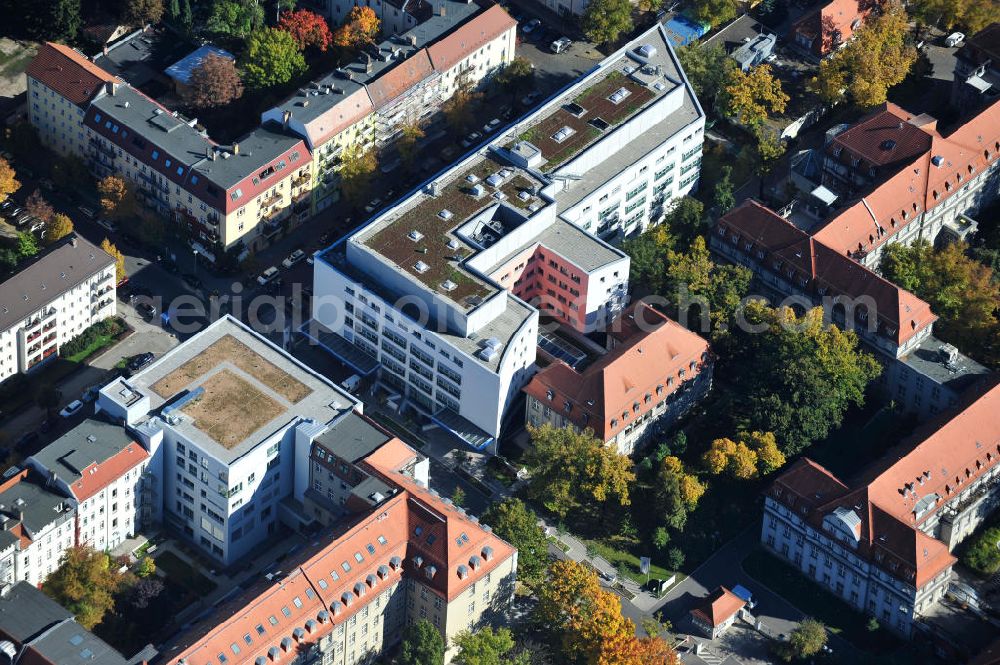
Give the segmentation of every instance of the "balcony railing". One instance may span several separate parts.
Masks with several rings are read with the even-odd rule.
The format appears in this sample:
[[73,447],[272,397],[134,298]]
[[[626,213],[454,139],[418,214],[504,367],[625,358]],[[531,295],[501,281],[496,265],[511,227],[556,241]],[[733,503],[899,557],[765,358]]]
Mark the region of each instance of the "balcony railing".
[[298,187],[308,183],[311,177],[308,172],[300,175],[294,178],[291,183],[293,187]]

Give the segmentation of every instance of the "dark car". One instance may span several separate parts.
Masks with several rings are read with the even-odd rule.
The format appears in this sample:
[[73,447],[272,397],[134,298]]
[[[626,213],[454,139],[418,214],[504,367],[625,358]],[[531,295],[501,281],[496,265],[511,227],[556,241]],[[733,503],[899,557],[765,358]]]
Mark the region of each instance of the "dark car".
[[154,358],[154,354],[150,352],[145,352],[131,357],[128,361],[126,365],[129,371],[135,373],[152,362]]
[[189,273],[185,273],[181,275],[181,277],[185,284],[194,289],[199,290],[203,287],[203,283],[198,277],[193,274]]
[[39,435],[37,431],[33,431],[25,434],[20,437],[15,444],[15,449],[19,452],[23,453],[39,441]]
[[155,317],[157,313],[157,311],[155,307],[147,301],[144,300],[139,302],[135,306],[136,310],[139,315],[146,319],[151,319]]

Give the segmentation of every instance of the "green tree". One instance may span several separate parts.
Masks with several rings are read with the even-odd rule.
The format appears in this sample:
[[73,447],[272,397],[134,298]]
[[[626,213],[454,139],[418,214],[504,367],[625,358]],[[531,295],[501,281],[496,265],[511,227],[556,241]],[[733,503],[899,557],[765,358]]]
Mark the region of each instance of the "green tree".
[[630,504],[629,486],[635,479],[630,458],[618,452],[616,446],[608,446],[594,436],[590,429],[580,433],[571,428],[557,428],[547,424],[537,428],[528,427],[533,442],[527,457],[532,476],[527,493],[562,518],[572,511],[604,507],[613,497],[621,507]]
[[939,318],[935,325],[935,334],[982,358],[987,362],[996,362],[989,354],[991,343],[1000,329],[997,313],[1000,306],[1000,287],[991,269],[967,255],[968,247],[964,242],[951,243],[938,250],[923,240],[909,247],[895,242],[884,249],[880,269],[885,278],[912,292],[929,303],[932,310]]
[[733,168],[729,165],[723,165],[719,178],[715,183],[713,195],[713,206],[717,214],[721,215],[733,208],[736,204],[734,192],[734,187],[731,179]]
[[668,251],[675,247],[675,239],[666,225],[662,224],[657,226],[649,228],[640,235],[625,239],[622,248],[630,258],[630,280],[634,288],[638,284],[644,292],[662,294],[666,293],[665,276],[663,265]]
[[630,32],[634,28],[631,14],[632,6],[629,0],[591,0],[582,16],[582,28],[588,40],[600,44],[607,44],[615,42],[621,34]]
[[128,0],[126,8],[126,19],[134,25],[156,24],[162,19],[164,12],[164,7],[163,0]]
[[175,21],[180,19],[181,15],[181,9],[179,0],[170,0],[167,9],[167,15],[170,19]]
[[49,384],[45,384],[40,387],[35,395],[35,403],[50,416],[58,407],[61,402],[62,396],[61,392],[53,386]]
[[542,580],[548,560],[548,543],[544,533],[538,523],[538,516],[524,502],[517,498],[510,498],[498,503],[492,504],[482,516],[482,522],[490,525],[495,533],[518,549],[518,579],[531,586],[535,586]]
[[400,665],[444,665],[445,643],[441,634],[435,626],[424,618],[404,628],[403,639],[399,659]]
[[262,3],[255,0],[217,0],[213,6],[206,24],[208,30],[220,34],[241,39],[245,39],[264,26],[264,11]]
[[464,631],[453,637],[454,645],[459,649],[453,662],[459,665],[512,665],[515,661],[507,656],[516,645],[511,631],[507,628],[502,627],[494,631],[492,627],[487,626],[474,632]]
[[372,178],[378,165],[375,153],[372,149],[364,150],[357,147],[344,151],[339,172],[341,180],[341,191],[346,201],[352,205],[359,205],[369,193]]
[[514,101],[533,87],[535,74],[534,66],[526,57],[518,56],[511,61],[497,74],[496,81],[499,86],[510,94]]
[[705,486],[693,474],[687,473],[680,459],[669,455],[661,463],[654,485],[654,504],[658,513],[663,519],[665,526],[681,532],[685,527],[688,513],[696,508],[698,502],[705,490]]
[[419,124],[415,122],[404,125],[401,130],[401,134],[396,143],[396,149],[404,166],[408,169],[412,169],[418,153],[418,142],[425,137],[425,132]]
[[665,550],[670,541],[670,536],[666,527],[660,526],[654,530],[652,541],[655,548],[660,551]]
[[455,506],[461,507],[465,505],[466,498],[466,494],[464,490],[461,486],[456,486],[451,496],[451,500]]
[[977,536],[966,550],[962,558],[963,563],[982,575],[987,576],[1000,571],[1000,527],[992,527]]
[[287,32],[272,28],[264,28],[254,32],[249,39],[243,63],[245,82],[252,88],[260,89],[284,84],[306,71],[306,62],[293,36]]
[[735,0],[693,0],[689,9],[691,17],[699,21],[710,24],[714,28],[735,18],[737,14],[737,5]]
[[144,556],[140,561],[135,574],[140,578],[147,578],[155,574],[156,570],[156,564],[152,557]]
[[683,567],[685,560],[685,556],[683,552],[680,548],[674,547],[669,550],[667,557],[667,565],[671,570],[678,571]]
[[190,2],[190,0],[183,0],[181,7],[181,24],[185,30],[190,31],[193,25],[193,14]]
[[817,620],[809,618],[805,620],[789,635],[788,650],[790,657],[798,659],[807,659],[819,653],[827,641],[827,632],[825,626]]
[[863,404],[865,387],[880,374],[881,368],[873,356],[858,349],[857,334],[824,323],[822,308],[816,308],[799,317],[789,308],[772,309],[758,299],[747,303],[741,311],[746,325],[734,326],[726,337],[717,344],[721,358],[725,359],[717,370],[727,373],[741,398],[731,415],[743,429],[774,432],[785,455],[795,454],[840,426],[847,408]]
[[73,547],[65,552],[59,567],[46,580],[42,588],[44,592],[72,613],[83,628],[89,630],[99,623],[105,615],[114,609],[115,602],[114,597],[123,584],[121,578],[112,568],[110,558],[107,554],[85,547]]
[[706,223],[703,203],[692,197],[686,196],[677,200],[666,214],[662,223],[667,226],[671,233],[682,246],[686,246],[693,241],[695,237],[702,234],[706,229]]
[[845,94],[857,105],[866,108],[874,107],[886,101],[889,88],[903,81],[917,58],[916,49],[909,43],[908,36],[909,29],[907,15],[897,0],[887,0],[881,13],[869,19],[855,34],[854,38],[831,57],[822,61],[818,76],[812,80],[811,86],[824,100],[832,103],[841,100]]
[[17,252],[21,260],[37,255],[40,250],[39,243],[32,233],[27,231],[18,233]]
[[922,24],[927,25],[939,26],[947,31],[959,26],[965,29],[967,34],[971,35],[980,31],[996,19],[998,9],[996,0],[916,0],[908,4],[908,10],[911,16]]
[[714,107],[716,98],[730,80],[731,72],[736,69],[735,61],[728,56],[723,45],[718,43],[707,46],[697,42],[676,48],[676,53],[689,80],[701,104],[707,109]]
[[74,42],[81,24],[81,5],[80,0],[39,0],[24,4],[26,25],[28,31],[35,39],[62,42]]

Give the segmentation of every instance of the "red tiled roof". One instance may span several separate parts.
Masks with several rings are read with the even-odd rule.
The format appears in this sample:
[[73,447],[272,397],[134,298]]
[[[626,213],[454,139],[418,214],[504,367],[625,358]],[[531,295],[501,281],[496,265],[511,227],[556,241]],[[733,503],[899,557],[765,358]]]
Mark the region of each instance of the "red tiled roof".
[[436,70],[440,72],[446,71],[465,58],[506,32],[516,30],[517,23],[499,4],[493,6],[469,20],[451,34],[435,43],[428,48],[430,60]]
[[826,5],[807,14],[794,23],[790,29],[793,34],[802,34],[808,37],[819,37],[811,46],[812,50],[819,55],[827,55],[837,44],[846,42],[854,35],[854,22],[863,20],[869,12],[859,0],[833,0]]
[[1000,101],[997,101],[947,135],[941,135],[927,123],[923,129],[931,138],[930,147],[880,184],[870,193],[837,214],[814,234],[814,238],[839,252],[869,252],[885,243],[924,211],[930,211],[960,191],[966,182],[980,174],[1000,158]]
[[[332,540],[304,555],[304,561],[278,582],[260,584],[218,611],[215,624],[205,623],[183,637],[184,643],[164,650],[165,661],[173,665],[186,658],[187,663],[215,662],[216,654],[224,652],[232,665],[253,663],[261,656],[269,662],[288,663],[295,661],[297,642],[314,643],[360,610],[385,589],[398,582],[404,574],[416,578],[450,601],[514,554],[514,549],[456,508],[395,470],[404,457],[413,458],[416,453],[396,438],[365,459],[367,465],[396,487],[398,492],[352,524],[331,535]],[[287,650],[282,647],[283,638],[291,639]],[[230,645],[236,644],[241,652],[234,655]],[[466,567],[464,580],[459,574],[459,566]],[[300,639],[295,638],[296,629],[300,630]]]
[[[799,460],[777,479],[769,491],[771,496],[820,528],[824,517],[838,507],[853,511],[861,521],[858,553],[898,577],[921,587],[955,562],[946,545],[922,532],[917,526],[957,497],[967,483],[972,483],[995,466],[1000,458],[1000,420],[994,416],[1000,409],[1000,383],[973,397],[961,410],[942,418],[931,426],[932,430],[914,443],[908,443],[893,451],[867,474],[868,481],[852,491],[826,470],[807,459]],[[918,503],[924,511],[917,518]]]
[[38,52],[26,70],[27,75],[34,78],[80,107],[85,107],[105,82],[115,82],[116,78],[93,63],[82,54],[68,46],[51,42],[47,42],[40,47]]
[[[623,326],[620,345],[579,373],[560,360],[537,372],[523,391],[563,415],[581,429],[591,428],[602,441],[609,440],[663,400],[686,380],[700,372],[707,358],[708,342],[640,301],[629,313],[635,318],[621,317],[616,321]],[[690,363],[697,363],[693,372]]]
[[691,614],[695,615],[714,627],[721,625],[739,611],[747,602],[725,587],[721,586],[707,597],[704,604],[695,609],[691,610]]
[[[861,168],[879,167],[902,162],[909,162],[930,149],[934,123],[917,126],[923,117],[915,117],[897,105],[887,102],[878,109],[836,136],[826,148],[827,155],[849,165],[854,158],[861,159]],[[844,150],[837,156],[837,148]]]
[[[781,278],[819,296],[849,296],[853,298],[869,298],[874,302],[880,325],[879,331],[900,345],[936,320],[928,304],[911,293],[894,285],[846,255],[826,245],[826,236],[817,235],[812,237],[758,202],[748,200],[719,219],[718,229],[728,234],[724,242],[730,242],[734,231],[738,236],[737,247],[765,270],[780,270]],[[762,250],[764,258],[758,257]]]
[[404,93],[432,75],[434,71],[426,49],[422,49],[408,58],[382,74],[373,81],[366,85],[373,106],[377,109],[381,109]]
[[72,484],[70,488],[77,500],[81,502],[93,496],[119,478],[128,471],[140,464],[149,457],[145,448],[137,443],[132,442],[120,451],[100,464],[93,463],[81,470],[81,478]]

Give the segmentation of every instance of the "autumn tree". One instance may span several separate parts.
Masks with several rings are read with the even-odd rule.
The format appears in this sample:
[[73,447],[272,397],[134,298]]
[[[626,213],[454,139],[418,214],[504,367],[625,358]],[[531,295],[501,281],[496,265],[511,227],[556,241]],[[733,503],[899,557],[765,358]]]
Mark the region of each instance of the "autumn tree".
[[721,109],[726,116],[737,120],[753,132],[757,131],[768,118],[779,115],[784,112],[789,98],[782,89],[781,82],[773,76],[770,65],[762,64],[745,72],[737,68],[731,69],[728,82],[723,90],[720,102]]
[[612,498],[620,506],[630,505],[629,486],[635,479],[630,458],[618,452],[616,446],[609,446],[595,437],[590,429],[578,433],[574,428],[558,428],[546,424],[540,427],[529,427],[532,443],[528,456],[528,464],[533,470],[528,490],[529,496],[539,501],[548,509],[563,518],[572,511],[603,508]]
[[518,549],[518,579],[528,585],[535,586],[542,580],[548,560],[548,543],[544,533],[538,523],[538,516],[524,502],[517,498],[509,498],[501,502],[492,504],[482,516],[480,521],[491,526],[495,534],[510,543]]
[[908,11],[913,18],[925,25],[939,26],[946,31],[960,25],[970,35],[977,33],[996,19],[998,10],[996,0],[916,0],[908,4]]
[[71,233],[74,228],[71,220],[66,214],[58,213],[52,216],[50,220],[46,223],[44,235],[46,243],[51,244],[61,239]]
[[420,124],[414,122],[406,124],[402,127],[400,135],[396,142],[396,148],[403,165],[408,169],[412,169],[418,154],[418,142],[425,137],[425,133]]
[[514,101],[533,87],[535,74],[534,65],[526,58],[522,56],[517,56],[503,67],[496,77],[496,83],[510,94]]
[[107,237],[100,244],[101,249],[111,255],[115,259],[116,275],[116,282],[120,284],[124,281],[127,275],[125,265],[124,255],[118,249]]
[[126,10],[126,20],[133,25],[140,26],[159,23],[163,16],[164,12],[164,7],[163,0],[128,0]]
[[305,59],[292,35],[285,31],[273,28],[264,28],[254,32],[248,41],[243,63],[244,77],[249,86],[256,89],[261,89],[284,84],[303,73],[306,69]]
[[675,456],[668,456],[663,459],[657,474],[654,490],[657,511],[663,518],[665,525],[678,531],[683,530],[689,512],[695,509],[706,488],[695,475],[687,472],[681,460]]
[[348,13],[343,24],[334,31],[333,38],[333,43],[340,47],[351,48],[359,48],[364,45],[373,42],[380,30],[380,22],[373,9],[368,6],[355,5]]
[[663,0],[638,0],[637,5],[640,11],[648,13],[658,11],[663,5]]
[[[264,10],[262,4],[257,0],[216,0],[206,23],[208,30],[220,34],[241,39],[245,39],[264,25]],[[182,7],[182,16],[184,11]]]
[[467,73],[463,73],[457,82],[455,90],[451,97],[444,102],[442,109],[447,123],[456,135],[461,135],[468,131],[476,121],[475,107],[483,95],[475,90],[474,84]]
[[582,28],[588,40],[598,44],[609,44],[616,41],[621,34],[630,32],[633,27],[631,2],[627,0],[591,0],[582,16]]
[[107,216],[118,219],[124,218],[134,214],[136,205],[134,195],[128,183],[121,176],[109,175],[99,181],[97,187],[100,198],[100,204],[103,211]]
[[714,28],[719,26],[735,18],[737,14],[737,4],[735,0],[692,0],[692,4],[688,10],[692,18],[710,25]]
[[2,202],[19,189],[21,184],[16,178],[16,174],[14,170],[6,159],[0,157],[0,202]]
[[789,307],[775,309],[758,300],[751,300],[741,310],[741,325],[733,327],[716,345],[722,361],[716,371],[725,372],[742,398],[730,414],[742,429],[774,433],[783,454],[792,456],[839,426],[848,408],[862,405],[866,387],[882,371],[878,361],[869,353],[859,350],[857,334],[824,323],[823,308],[815,308],[798,317]]
[[366,150],[359,147],[344,149],[341,159],[341,166],[339,172],[341,180],[341,192],[347,202],[353,205],[357,205],[364,201],[370,190],[371,180],[378,165],[375,152],[371,149]]
[[333,37],[328,24],[322,16],[311,11],[303,9],[295,11],[289,11],[282,13],[277,28],[290,33],[301,51],[311,47],[322,52],[327,51],[333,43]]
[[208,108],[224,106],[242,96],[244,88],[234,60],[217,53],[210,53],[192,70],[188,84],[185,88],[184,96],[186,103],[195,108]]
[[880,269],[885,278],[927,301],[939,319],[935,324],[935,334],[977,356],[987,350],[1000,329],[998,314],[1000,310],[1000,287],[992,270],[967,255],[968,247],[964,242],[950,243],[937,250],[924,240],[909,246],[898,243],[887,246],[883,252]]
[[870,18],[855,34],[854,38],[831,57],[821,62],[818,76],[812,80],[811,85],[814,91],[827,102],[835,103],[846,96],[859,106],[869,108],[883,103],[887,100],[888,89],[903,81],[917,57],[916,49],[908,42],[908,20],[905,12],[897,0],[887,0],[881,13]]
[[748,434],[741,434],[735,441],[727,438],[717,439],[713,442],[710,449],[703,454],[702,461],[711,474],[727,473],[734,478],[743,479],[755,478],[773,471],[784,465],[785,457],[778,447],[773,432],[753,432]]
[[96,551],[88,547],[74,547],[65,551],[59,566],[46,580],[42,588],[45,593],[72,613],[83,628],[89,630],[99,623],[106,614],[114,609],[114,597],[122,585],[121,577],[112,569],[110,557],[105,553]]
[[46,224],[51,221],[55,213],[54,209],[43,196],[40,191],[36,189],[27,199],[25,203],[25,208],[28,213]]

